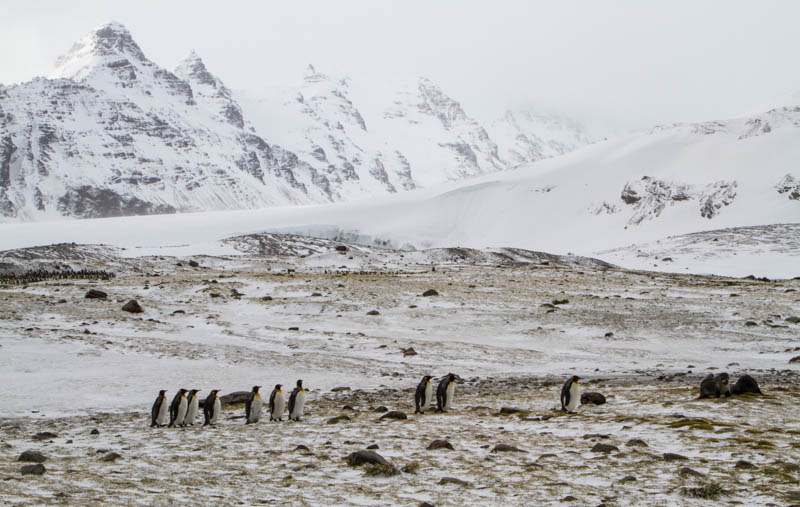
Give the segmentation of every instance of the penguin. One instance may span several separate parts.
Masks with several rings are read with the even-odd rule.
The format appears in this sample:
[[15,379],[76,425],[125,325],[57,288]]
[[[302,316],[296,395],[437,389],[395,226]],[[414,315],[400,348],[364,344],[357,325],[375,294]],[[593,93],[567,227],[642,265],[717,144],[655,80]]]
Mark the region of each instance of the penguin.
[[183,424],[188,404],[186,398],[187,389],[181,388],[176,394],[170,405],[170,421],[167,427],[182,426]]
[[221,390],[216,389],[211,391],[204,401],[204,426],[209,425],[213,425],[217,423],[221,410],[221,402],[218,393]]
[[455,382],[462,379],[459,376],[449,372],[440,382],[437,388],[436,397],[437,405],[436,412],[445,412],[450,409],[454,393]]
[[199,411],[199,399],[197,395],[199,391],[198,389],[192,389],[189,393],[187,398],[188,404],[186,415],[184,421],[184,425],[194,425]]
[[271,394],[269,402],[270,417],[270,421],[282,421],[282,416],[285,410],[285,398],[281,384],[277,384]]
[[167,390],[160,390],[153,405],[151,413],[151,427],[162,427],[167,423],[168,409],[168,402],[165,394]]
[[562,410],[571,413],[575,412],[580,402],[580,387],[579,383],[580,377],[572,375],[565,383],[562,389],[560,398],[561,400]]
[[306,400],[306,391],[302,385],[303,380],[298,380],[295,388],[290,395],[288,404],[289,412],[289,419],[292,420],[299,421],[303,415],[304,407]]
[[424,414],[424,409],[430,405],[432,398],[432,387],[431,380],[433,377],[429,375],[425,375],[419,383],[416,389],[415,396],[415,413]]
[[752,376],[745,374],[739,378],[732,388],[732,394],[739,395],[746,393],[762,394],[762,393],[756,380]]
[[258,422],[260,418],[263,402],[259,392],[260,386],[253,386],[250,394],[245,404],[246,420],[246,424],[249,424]]

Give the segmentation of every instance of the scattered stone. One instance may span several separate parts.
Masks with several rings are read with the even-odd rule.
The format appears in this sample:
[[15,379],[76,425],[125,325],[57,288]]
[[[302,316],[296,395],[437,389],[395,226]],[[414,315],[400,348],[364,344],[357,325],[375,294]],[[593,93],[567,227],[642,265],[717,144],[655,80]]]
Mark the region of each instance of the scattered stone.
[[800,356],[796,356],[792,358],[789,361],[790,365],[792,363],[796,363],[800,362]]
[[570,300],[566,299],[555,299],[552,301],[552,305],[561,305],[568,304]]
[[757,467],[752,463],[745,460],[740,460],[736,463],[735,468],[738,469],[753,469]]
[[526,413],[527,411],[524,410],[519,408],[511,407],[502,407],[499,413],[502,414]]
[[438,296],[439,294],[436,290],[432,289],[429,289],[422,293],[422,297]]
[[582,439],[606,439],[610,438],[610,434],[603,434],[594,433],[590,434],[585,434]]
[[600,393],[596,392],[581,393],[581,404],[588,404],[601,405],[606,403],[606,397]]
[[349,421],[351,420],[349,416],[345,415],[341,415],[331,418],[326,421],[326,424],[336,424],[342,421]]
[[633,482],[637,481],[637,478],[636,477],[632,475],[627,475],[629,476],[624,477],[617,482],[622,483]]
[[713,499],[721,495],[727,494],[719,484],[709,484],[704,486],[694,487],[685,487],[681,489],[681,494],[689,497],[705,499]]
[[199,267],[199,263],[198,262],[194,260],[191,260],[188,262],[189,266],[194,267]]
[[379,449],[379,445],[377,444],[372,444],[368,446],[367,445],[366,449],[371,450],[375,449]]
[[122,457],[121,455],[115,452],[110,452],[103,456],[100,461],[107,462],[114,462],[118,459]]
[[172,315],[182,314],[185,314],[186,312],[184,310],[180,309],[174,311],[173,310]]
[[607,454],[613,451],[619,451],[618,447],[612,444],[597,443],[592,447],[591,452],[605,453]]
[[429,450],[434,450],[443,449],[454,450],[454,448],[450,442],[446,440],[440,439],[436,439],[429,444],[426,449]]
[[696,477],[700,478],[705,477],[705,475],[691,468],[687,467],[683,467],[679,469],[678,474],[682,477]]
[[32,465],[25,465],[21,467],[20,472],[23,475],[43,475],[46,471],[45,467],[40,463]]
[[31,450],[27,450],[20,454],[17,461],[24,462],[41,463],[45,462],[48,458],[43,454],[37,451]]
[[745,326],[750,327],[758,326],[758,323],[754,321],[750,320],[749,320],[744,323]]
[[800,317],[794,316],[790,316],[784,319],[784,320],[791,323],[796,324],[800,324]]
[[139,303],[135,300],[129,300],[122,308],[122,310],[127,312],[134,313],[142,313],[143,310]]
[[266,295],[268,296],[264,296],[260,299],[263,301],[271,301],[273,300],[272,296]]
[[345,459],[349,465],[355,467],[367,464],[389,465],[389,463],[385,458],[373,451],[365,450],[359,450],[348,455]]
[[299,331],[299,327],[297,326],[292,326],[287,329],[290,331]]
[[311,297],[322,297],[322,294],[318,292],[313,292],[311,295]]
[[679,454],[667,452],[663,454],[663,458],[668,461],[684,460],[688,460],[689,459],[685,456]]
[[562,502],[573,502],[578,500],[577,498],[571,495],[568,495],[561,499]]
[[96,428],[95,428],[90,431],[90,435],[99,435],[100,433],[100,431]]
[[404,412],[395,410],[394,411],[390,411],[386,413],[380,417],[381,420],[386,419],[404,420],[407,419],[407,415]]
[[335,248],[336,251],[343,252],[347,252],[348,250],[348,248],[346,246],[342,245],[337,245]]
[[106,299],[108,295],[106,292],[96,289],[90,289],[90,290],[86,292],[85,297],[87,299]]
[[311,452],[309,448],[306,445],[300,444],[299,445],[298,444],[294,450],[295,451],[300,451],[304,452],[309,453]]
[[605,338],[610,338],[614,336],[614,333],[612,332],[606,332],[604,335]]
[[369,311],[365,314],[372,316],[380,315],[380,313],[378,310],[374,310],[374,309]]
[[451,477],[442,477],[438,483],[440,485],[454,484],[465,487],[469,487],[470,483],[466,481],[457,478]]
[[414,348],[413,347],[409,347],[407,348],[402,348],[400,349],[404,356],[408,357],[409,356],[415,356],[419,354],[414,350]]
[[50,432],[40,432],[35,434],[32,438],[33,440],[38,441],[46,440],[56,438],[58,435],[54,433]]
[[648,445],[645,441],[641,439],[636,438],[628,441],[627,444],[629,446],[637,446],[648,447]]
[[332,392],[336,392],[349,391],[350,389],[349,387],[343,386],[339,386],[331,389]]
[[389,409],[387,407],[383,406],[378,406],[372,409],[375,412],[388,412]]
[[490,452],[528,452],[526,451],[510,445],[501,443],[496,445]]
[[[251,391],[236,391],[219,397],[222,406],[228,406],[226,405],[245,403],[249,397]],[[203,402],[204,398],[199,401]]]

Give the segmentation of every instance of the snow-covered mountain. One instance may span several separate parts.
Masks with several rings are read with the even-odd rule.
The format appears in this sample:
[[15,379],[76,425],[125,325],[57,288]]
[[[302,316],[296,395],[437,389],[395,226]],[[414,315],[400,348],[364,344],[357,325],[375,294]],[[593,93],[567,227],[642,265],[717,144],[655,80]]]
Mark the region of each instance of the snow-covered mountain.
[[21,85],[0,88],[0,217],[27,220],[63,216],[91,217],[253,207],[281,204],[321,202],[331,198],[325,177],[286,150],[268,143],[249,128],[238,106],[220,80],[210,75],[196,54],[178,67],[179,76],[149,61],[124,26],[110,22],[88,35],[57,61],[57,69],[49,79],[39,78]]
[[483,126],[467,115],[459,104],[426,78],[379,97],[355,88],[348,79],[333,79],[309,68],[301,84],[253,97],[233,94],[194,52],[171,73],[148,59],[123,25],[108,22],[82,39],[57,61],[53,74],[17,86],[0,87],[0,221],[33,220],[64,216],[95,217],[257,207],[292,204],[321,203],[396,192],[505,169],[520,162],[564,150],[530,151],[506,160]]

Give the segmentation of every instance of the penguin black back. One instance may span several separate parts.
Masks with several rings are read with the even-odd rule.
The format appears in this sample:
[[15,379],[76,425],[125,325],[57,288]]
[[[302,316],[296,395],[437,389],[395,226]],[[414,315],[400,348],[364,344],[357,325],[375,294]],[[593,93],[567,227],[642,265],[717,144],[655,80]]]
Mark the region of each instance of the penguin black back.
[[426,399],[426,395],[432,376],[426,374],[419,383],[416,389],[415,394],[415,413],[424,413],[424,410],[431,400]]
[[290,395],[288,407],[290,415],[294,411],[295,403],[296,405],[297,396],[302,389],[303,389],[302,384],[302,379],[297,381],[296,386]]
[[177,419],[181,400],[186,393],[186,389],[180,388],[172,400],[169,409],[170,417],[170,421],[167,427],[172,427]]
[[274,410],[275,406],[275,399],[278,392],[282,389],[282,385],[280,384],[276,384],[270,396],[269,403],[269,409],[271,414]]
[[570,403],[572,401],[571,397],[572,397],[571,391],[573,383],[580,381],[580,377],[573,375],[566,381],[562,388],[561,393],[560,399],[563,411],[568,411],[567,407]]
[[158,395],[153,405],[151,412],[151,427],[159,426],[157,419],[161,409],[162,404],[165,403],[165,396],[166,390],[160,390]]
[[216,389],[211,391],[205,399],[203,406],[204,416],[204,426],[209,425],[214,414],[216,400],[217,398],[218,389]]
[[250,416],[253,403],[255,397],[259,394],[259,390],[261,386],[253,386],[251,391],[245,404],[246,418],[246,423],[250,423]]
[[457,374],[449,373],[440,381],[437,387],[436,394],[437,405],[436,412],[445,412],[448,399],[447,401],[447,390],[451,383],[455,382],[459,378]]

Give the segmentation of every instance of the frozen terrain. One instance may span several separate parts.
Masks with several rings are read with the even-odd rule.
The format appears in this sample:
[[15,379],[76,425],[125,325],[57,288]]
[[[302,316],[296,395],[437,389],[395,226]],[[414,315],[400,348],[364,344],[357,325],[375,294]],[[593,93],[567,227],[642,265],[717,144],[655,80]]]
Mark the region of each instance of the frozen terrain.
[[[800,424],[796,412],[799,350],[800,280],[770,281],[624,270],[591,258],[553,255],[516,249],[471,250],[462,248],[398,251],[305,237],[258,234],[225,238],[217,255],[185,257],[117,247],[68,244],[1,252],[4,280],[0,288],[0,391],[5,409],[0,424],[0,474],[5,480],[0,498],[10,503],[153,504],[176,502],[363,504],[431,503],[520,504],[555,502],[572,496],[580,503],[653,504],[689,502],[696,496],[756,504],[790,501],[797,490]],[[148,415],[156,391],[181,387],[241,392],[254,384],[291,386],[299,376],[311,390],[308,414],[303,422],[244,426],[241,406],[229,406],[216,428],[150,429]],[[423,374],[440,376],[453,370],[468,381],[457,388],[455,410],[444,415],[413,416],[412,390]],[[704,374],[724,370],[755,375],[766,395],[696,402],[696,385]],[[563,376],[572,372],[590,379],[583,389],[605,393],[607,405],[581,407],[573,417],[554,412]],[[342,457],[375,442],[380,453],[405,472],[391,477],[370,477],[346,464]],[[31,448],[48,455],[46,477],[20,476],[16,456]],[[78,271],[82,268],[116,273],[110,280],[24,276],[30,270]],[[378,422],[380,404],[410,414],[407,420]],[[447,438],[456,450],[426,451],[425,447],[434,439]],[[145,310],[139,315],[120,311],[127,300],[136,298]],[[515,446],[526,452],[490,452],[499,442]],[[618,446],[609,453],[591,451],[596,442]],[[108,292],[107,299],[85,299],[92,288]],[[455,477],[466,484],[437,485],[443,477]],[[521,413],[500,416],[500,407],[517,407]],[[666,452],[682,454],[687,460],[664,458]],[[350,417],[333,424],[326,421],[341,414]],[[34,440],[35,434],[47,431],[56,435]],[[439,295],[422,297],[431,288]]]

